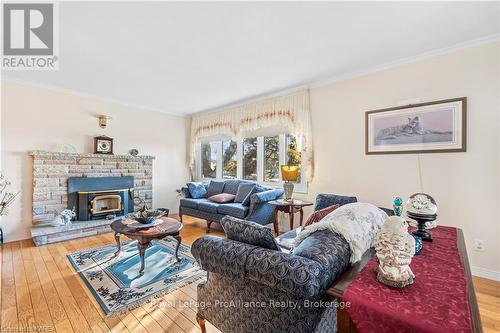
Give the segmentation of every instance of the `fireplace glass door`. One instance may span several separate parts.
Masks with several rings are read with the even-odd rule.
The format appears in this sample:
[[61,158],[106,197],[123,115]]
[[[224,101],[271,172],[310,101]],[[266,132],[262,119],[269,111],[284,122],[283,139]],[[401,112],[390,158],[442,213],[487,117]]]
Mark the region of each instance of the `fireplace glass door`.
[[93,215],[114,213],[122,210],[122,200],[120,195],[109,194],[107,195],[99,195],[94,197],[91,201],[91,208],[90,210]]

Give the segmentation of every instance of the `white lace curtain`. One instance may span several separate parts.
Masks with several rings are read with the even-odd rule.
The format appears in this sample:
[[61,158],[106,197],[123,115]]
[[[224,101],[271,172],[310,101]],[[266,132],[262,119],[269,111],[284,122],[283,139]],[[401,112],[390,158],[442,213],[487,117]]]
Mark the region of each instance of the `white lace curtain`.
[[195,147],[197,143],[223,139],[239,140],[245,138],[265,135],[290,134],[296,137],[302,157],[306,164],[306,177],[308,181],[312,180],[314,169],[311,123],[309,103],[309,90],[304,90],[298,92],[266,99],[251,103],[200,114],[193,116],[191,126],[191,167],[194,167],[195,155],[194,157]]

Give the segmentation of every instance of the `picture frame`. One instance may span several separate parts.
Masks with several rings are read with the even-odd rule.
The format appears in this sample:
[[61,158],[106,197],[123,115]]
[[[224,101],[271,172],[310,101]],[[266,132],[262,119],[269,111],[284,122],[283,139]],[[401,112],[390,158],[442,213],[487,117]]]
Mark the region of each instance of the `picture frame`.
[[466,152],[467,102],[467,97],[456,98],[382,109],[365,112],[365,154],[398,154]]
[[94,153],[97,154],[109,155],[113,155],[113,138],[112,138],[105,136],[97,136],[99,137],[94,137]]

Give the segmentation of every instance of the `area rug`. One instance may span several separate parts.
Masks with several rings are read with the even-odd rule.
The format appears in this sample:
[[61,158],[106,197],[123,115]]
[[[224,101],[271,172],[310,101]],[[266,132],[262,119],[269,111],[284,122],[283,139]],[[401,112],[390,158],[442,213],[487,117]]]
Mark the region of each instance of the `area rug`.
[[137,248],[137,241],[122,242],[122,250],[118,257],[114,256],[116,245],[110,245],[76,252],[66,255],[108,317],[115,315],[140,305],[156,296],[167,293],[204,277],[206,273],[198,266],[195,260],[191,255],[189,247],[181,244],[179,251],[180,263],[176,262],[174,255],[177,241],[169,237],[160,241],[153,241],[150,247],[146,250],[144,276],[139,276],[140,260]]

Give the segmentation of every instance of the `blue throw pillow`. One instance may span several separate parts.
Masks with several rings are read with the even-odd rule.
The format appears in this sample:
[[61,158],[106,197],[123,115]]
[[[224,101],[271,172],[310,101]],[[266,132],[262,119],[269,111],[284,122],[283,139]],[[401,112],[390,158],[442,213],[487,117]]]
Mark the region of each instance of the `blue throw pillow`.
[[189,182],[188,184],[187,182],[187,187],[191,196],[191,198],[195,199],[204,198],[206,197],[207,191],[204,185],[205,184],[199,183]]
[[259,184],[257,184],[255,188],[255,193],[258,193],[266,191],[271,189],[272,188],[265,187]]
[[252,191],[256,186],[256,184],[252,183],[240,183],[238,187],[238,188],[234,202],[241,203],[243,203],[246,198]]
[[228,239],[252,245],[273,250],[280,251],[280,248],[274,238],[273,232],[270,228],[260,225],[255,222],[244,220],[229,216],[224,216],[221,221],[221,225],[225,232]]
[[249,206],[250,204],[251,196],[256,193],[258,193],[260,192],[259,188],[260,189],[258,185],[252,188],[252,189],[245,198],[242,202],[242,205],[245,206]]
[[253,194],[263,192],[271,189],[261,186],[263,185],[257,184],[256,185],[243,201],[242,204],[244,206],[248,206],[250,205],[251,197]]
[[211,180],[208,186],[207,193],[206,197],[211,197],[211,196],[223,193],[224,183],[224,181],[217,181]]

